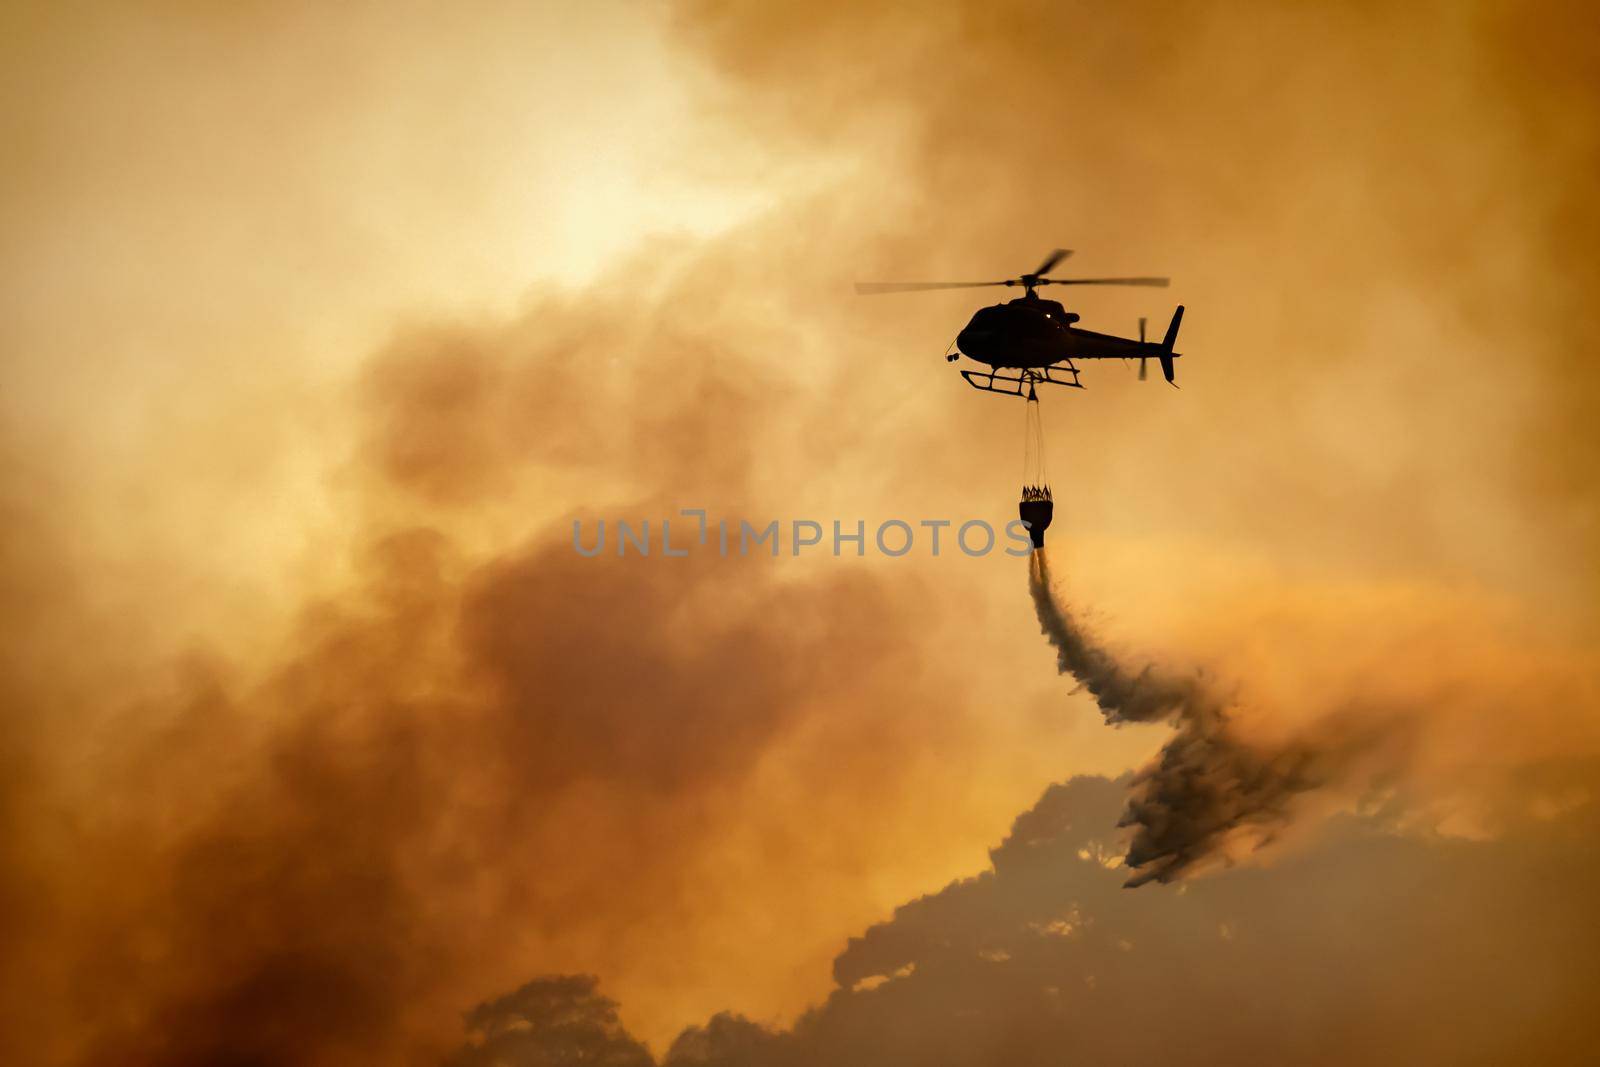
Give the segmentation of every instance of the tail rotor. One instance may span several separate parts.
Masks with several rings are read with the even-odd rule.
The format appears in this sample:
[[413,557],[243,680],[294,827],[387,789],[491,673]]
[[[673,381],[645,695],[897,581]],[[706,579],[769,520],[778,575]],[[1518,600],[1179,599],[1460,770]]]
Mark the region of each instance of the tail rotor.
[[[1147,357],[1141,356],[1139,362],[1138,380],[1143,381],[1147,379]],[[1138,321],[1139,335],[1139,340],[1141,344],[1146,343],[1146,331],[1147,319],[1141,316]]]

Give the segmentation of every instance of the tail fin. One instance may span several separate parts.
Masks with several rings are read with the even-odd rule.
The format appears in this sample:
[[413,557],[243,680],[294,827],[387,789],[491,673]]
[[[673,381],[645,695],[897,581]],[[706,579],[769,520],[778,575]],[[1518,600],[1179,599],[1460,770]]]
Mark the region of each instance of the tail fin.
[[1184,306],[1180,305],[1176,308],[1162,344],[1163,351],[1159,358],[1165,379],[1171,384],[1174,380],[1173,348],[1180,326],[1184,310]]

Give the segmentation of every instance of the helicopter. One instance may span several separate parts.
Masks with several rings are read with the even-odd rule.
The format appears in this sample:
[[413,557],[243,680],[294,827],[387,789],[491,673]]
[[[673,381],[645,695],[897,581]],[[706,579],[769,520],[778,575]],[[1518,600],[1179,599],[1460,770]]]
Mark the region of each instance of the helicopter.
[[856,283],[859,295],[991,286],[1023,287],[1023,296],[978,310],[956,337],[957,352],[947,354],[947,361],[956,362],[962,354],[989,367],[989,371],[962,369],[962,377],[975,389],[1036,400],[1035,382],[1083,388],[1075,361],[1091,359],[1139,359],[1139,380],[1147,379],[1147,360],[1156,358],[1168,383],[1175,385],[1174,360],[1180,356],[1173,349],[1185,307],[1178,305],[1161,343],[1145,340],[1146,319],[1140,317],[1138,340],[1076,328],[1079,315],[1066,310],[1061,303],[1038,296],[1036,288],[1047,285],[1121,285],[1167,287],[1167,277],[1053,278],[1046,275],[1072,252],[1057,248],[1032,272],[1007,280],[984,282],[916,282]]

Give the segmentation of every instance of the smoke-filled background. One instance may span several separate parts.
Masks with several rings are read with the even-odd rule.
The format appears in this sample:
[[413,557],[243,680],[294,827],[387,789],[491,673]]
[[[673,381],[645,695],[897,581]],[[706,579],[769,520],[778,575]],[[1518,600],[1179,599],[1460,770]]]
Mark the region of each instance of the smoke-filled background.
[[[1206,1061],[1580,1062],[1594,1039],[1596,814],[1600,369],[1597,26],[1582,5],[985,4],[195,5],[9,5],[4,14],[0,604],[0,1045],[9,1064],[544,1062],[580,1053],[639,1063]],[[1076,274],[1172,274],[1172,290],[1083,291],[1083,325],[1126,334],[1186,303],[1178,392],[1114,364],[1087,370],[1088,392],[1044,399],[1057,513],[1044,573],[1013,557],[580,559],[570,547],[572,519],[659,518],[686,506],[749,519],[1011,518],[1021,455],[1021,405],[970,392],[940,358],[983,292],[856,299],[853,279],[1012,276],[1065,244]],[[1147,715],[1106,703],[1095,665],[1196,696]]]

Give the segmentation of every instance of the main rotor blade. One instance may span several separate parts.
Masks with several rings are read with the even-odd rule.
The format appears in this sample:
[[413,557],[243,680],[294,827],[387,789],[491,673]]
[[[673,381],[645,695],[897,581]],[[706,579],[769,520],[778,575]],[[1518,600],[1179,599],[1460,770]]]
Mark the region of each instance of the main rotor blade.
[[1073,285],[1118,285],[1166,287],[1170,284],[1170,277],[1127,277],[1125,278],[1090,278],[1068,279],[1040,278],[1037,284],[1044,285],[1050,284]]
[[1062,249],[1055,249],[1033,273],[1034,277],[1044,275],[1058,263],[1072,254],[1072,250]]
[[1010,281],[991,281],[987,282],[855,282],[855,289],[858,295],[871,295],[900,292],[921,291],[1009,285],[1015,283]]

